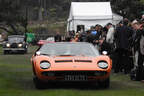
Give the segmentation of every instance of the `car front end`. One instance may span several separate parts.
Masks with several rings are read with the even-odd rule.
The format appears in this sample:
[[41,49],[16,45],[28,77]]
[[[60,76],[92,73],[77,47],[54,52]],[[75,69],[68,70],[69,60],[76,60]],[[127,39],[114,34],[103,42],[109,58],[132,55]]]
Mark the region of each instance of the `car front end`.
[[27,44],[25,43],[11,43],[7,42],[3,44],[3,51],[8,53],[9,52],[18,52],[16,51],[25,52],[27,49]]
[[50,60],[43,59],[45,60],[41,60],[34,65],[35,67],[35,75],[40,79],[47,82],[48,81],[66,81],[64,82],[71,81],[89,81],[93,82],[98,81],[102,81],[106,79],[110,76],[111,66],[110,62],[108,57],[106,57],[106,59],[101,60],[98,58],[99,59],[94,59],[94,58],[90,60],[82,59],[76,59],[77,57],[75,59],[65,60],[53,60],[55,61],[48,59]]

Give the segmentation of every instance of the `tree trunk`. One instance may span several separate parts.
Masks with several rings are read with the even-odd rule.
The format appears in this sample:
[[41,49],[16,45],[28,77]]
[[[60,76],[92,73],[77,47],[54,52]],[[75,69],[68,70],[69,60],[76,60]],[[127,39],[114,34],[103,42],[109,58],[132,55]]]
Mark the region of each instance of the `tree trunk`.
[[44,3],[44,17],[46,20],[47,14],[47,0],[44,0],[43,5]]
[[0,29],[1,29],[9,33],[10,33],[12,32],[7,29],[8,28],[2,27],[0,25]]
[[42,0],[39,0],[39,10],[38,17],[39,21],[42,21],[43,20],[42,9]]

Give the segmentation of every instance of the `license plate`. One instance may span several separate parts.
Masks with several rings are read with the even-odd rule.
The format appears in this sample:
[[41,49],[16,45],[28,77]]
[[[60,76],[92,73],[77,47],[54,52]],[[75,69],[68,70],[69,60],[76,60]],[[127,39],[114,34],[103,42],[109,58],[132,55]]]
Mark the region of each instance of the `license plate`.
[[86,81],[87,80],[87,76],[83,75],[66,75],[65,77],[65,81]]

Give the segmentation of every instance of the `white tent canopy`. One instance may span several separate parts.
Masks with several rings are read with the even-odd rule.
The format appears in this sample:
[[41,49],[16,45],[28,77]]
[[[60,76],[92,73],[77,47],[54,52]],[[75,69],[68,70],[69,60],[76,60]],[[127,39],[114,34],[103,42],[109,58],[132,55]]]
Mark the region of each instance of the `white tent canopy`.
[[77,26],[79,25],[83,25],[85,26],[85,30],[89,29],[92,25],[93,26],[97,24],[101,24],[100,25],[104,26],[108,23],[111,22],[112,24],[113,20],[113,14],[111,8],[110,2],[72,2],[71,5],[69,17],[68,19],[67,30],[68,31],[74,30],[77,31]]
[[111,22],[115,25],[118,24],[122,19],[123,21],[123,17],[115,13],[113,13],[113,22]]

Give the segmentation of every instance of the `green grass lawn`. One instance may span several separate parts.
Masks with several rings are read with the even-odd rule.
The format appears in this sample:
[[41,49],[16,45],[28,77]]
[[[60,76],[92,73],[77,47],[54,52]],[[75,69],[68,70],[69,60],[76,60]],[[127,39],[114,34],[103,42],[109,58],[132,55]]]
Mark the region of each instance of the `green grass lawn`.
[[105,89],[91,88],[92,87],[87,85],[85,86],[80,88],[78,87],[70,87],[72,86],[64,87],[62,86],[63,84],[60,86],[43,90],[39,90],[35,89],[32,79],[32,68],[30,63],[30,59],[35,49],[36,51],[36,47],[30,47],[29,53],[24,55],[19,54],[3,55],[2,52],[2,48],[0,48],[0,96],[144,96],[144,84],[140,82],[132,81],[130,80],[128,75],[118,74],[112,74],[111,77],[111,85],[109,89]]

